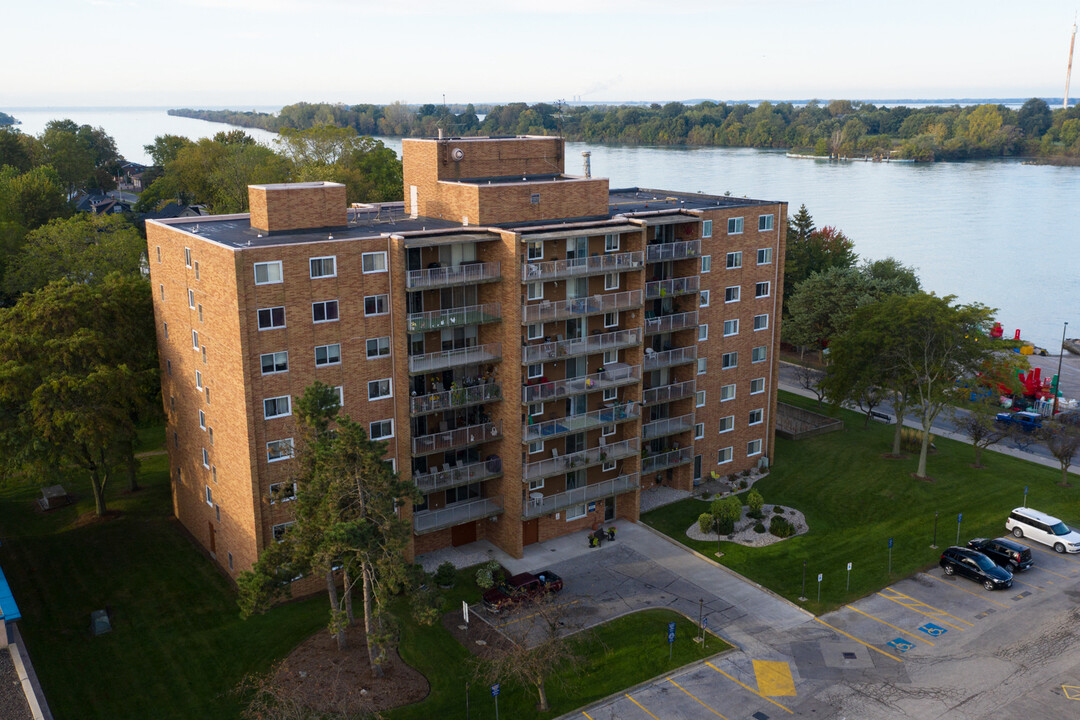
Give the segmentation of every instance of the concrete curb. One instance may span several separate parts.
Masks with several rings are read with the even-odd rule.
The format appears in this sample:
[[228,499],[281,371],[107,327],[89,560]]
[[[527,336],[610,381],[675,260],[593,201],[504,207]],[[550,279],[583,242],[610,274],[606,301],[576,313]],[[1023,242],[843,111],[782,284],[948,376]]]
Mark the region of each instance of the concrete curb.
[[23,688],[24,693],[33,716],[35,720],[54,720],[26,649],[17,625],[12,627],[14,639],[8,648]]

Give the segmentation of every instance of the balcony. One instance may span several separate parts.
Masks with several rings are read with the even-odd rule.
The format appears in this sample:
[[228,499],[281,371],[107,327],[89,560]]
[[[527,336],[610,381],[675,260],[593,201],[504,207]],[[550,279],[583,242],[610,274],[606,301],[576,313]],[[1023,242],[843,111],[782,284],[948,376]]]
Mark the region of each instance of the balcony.
[[600,372],[573,378],[526,386],[522,388],[522,403],[546,402],[569,396],[593,392],[641,382],[641,366],[628,366],[624,363],[613,363],[604,366],[604,369]]
[[658,352],[648,347],[645,352],[643,367],[646,372],[668,367],[678,366],[695,362],[697,358],[697,345],[681,347]]
[[456,503],[441,509],[420,511],[413,515],[414,532],[418,535],[428,533],[503,513],[503,503],[501,495],[466,502]]
[[631,309],[639,307],[643,304],[643,291],[635,290],[559,301],[542,301],[536,304],[524,305],[522,309],[522,324],[529,324],[554,321]]
[[414,482],[421,493],[426,494],[497,477],[502,474],[501,458],[495,456],[487,460],[456,467],[450,467],[444,466],[443,470],[434,469],[426,473],[420,473],[414,474]]
[[468,387],[456,388],[446,391],[411,397],[410,402],[410,413],[415,416],[502,400],[501,384],[490,382]]
[[489,303],[477,305],[409,314],[407,320],[409,332],[424,332],[462,326],[490,323],[501,320],[501,307],[499,303]]
[[643,334],[640,328],[635,328],[577,338],[522,347],[522,364],[539,363],[583,355],[592,354],[639,345],[642,341]]
[[424,455],[442,451],[457,449],[499,438],[502,436],[501,427],[501,422],[485,423],[413,437],[412,442],[412,451],[414,455]]
[[657,299],[667,297],[699,293],[700,276],[689,276],[649,282],[645,285],[645,299]]
[[649,244],[646,248],[646,261],[650,263],[685,259],[698,257],[700,253],[700,240],[692,240],[657,244]]
[[606,462],[610,462],[633,456],[640,452],[640,439],[636,437],[630,439],[608,444],[563,456],[556,456],[535,462],[527,463],[524,467],[522,477],[523,481],[535,480],[597,465]]
[[501,343],[492,343],[478,346],[409,356],[409,374],[418,374],[441,371],[452,368],[474,364],[495,362],[501,360]]
[[468,263],[450,267],[440,267],[408,271],[406,278],[406,289],[411,290],[421,290],[487,282],[499,280],[501,276],[501,265],[498,261],[491,263]]
[[646,475],[689,463],[693,461],[694,456],[693,447],[686,447],[662,453],[661,454],[644,457],[641,462],[641,475]]
[[695,310],[689,312],[679,313],[675,313],[668,315],[646,318],[645,327],[646,335],[660,333],[672,332],[685,329],[694,328],[698,327],[698,312]]
[[642,268],[644,264],[644,254],[640,251],[599,255],[590,257],[529,263],[522,266],[522,282],[550,281],[563,278],[622,272]]
[[559,493],[532,498],[523,506],[522,513],[523,518],[527,519],[549,514],[565,508],[611,497],[639,489],[640,485],[638,473],[632,473]]
[[642,438],[648,440],[689,431],[693,429],[695,417],[693,413],[687,414],[673,418],[666,418],[643,424],[642,429]]
[[632,402],[577,415],[568,416],[530,425],[523,425],[522,437],[524,443],[540,441],[597,428],[606,425],[637,419],[640,415],[640,404]]
[[696,380],[684,381],[686,382],[675,383],[648,389],[644,391],[642,399],[643,405],[650,405],[678,400],[694,396],[696,389]]

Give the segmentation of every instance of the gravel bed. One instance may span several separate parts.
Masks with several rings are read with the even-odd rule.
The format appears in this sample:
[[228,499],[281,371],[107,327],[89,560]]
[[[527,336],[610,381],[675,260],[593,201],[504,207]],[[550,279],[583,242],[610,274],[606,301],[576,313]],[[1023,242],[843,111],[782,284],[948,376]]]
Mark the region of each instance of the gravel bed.
[[640,512],[643,514],[656,508],[676,502],[692,495],[690,492],[676,489],[665,486],[655,486],[646,490],[640,491]]
[[[751,547],[764,547],[781,541],[787,538],[778,538],[767,531],[770,518],[775,514],[773,510],[775,505],[766,504],[761,507],[764,517],[761,521],[766,526],[766,533],[757,533],[753,531],[754,525],[759,521],[747,516],[749,508],[744,505],[741,519],[735,523],[735,533],[730,536],[723,536],[721,540],[732,542]],[[787,506],[782,506],[784,510],[783,517],[795,526],[795,533],[792,537],[803,534],[809,530],[803,513]],[[687,536],[695,540],[717,542],[717,533],[702,533],[696,521],[686,531]]]
[[7,720],[34,720],[28,704],[12,658],[8,649],[0,649],[0,718]]

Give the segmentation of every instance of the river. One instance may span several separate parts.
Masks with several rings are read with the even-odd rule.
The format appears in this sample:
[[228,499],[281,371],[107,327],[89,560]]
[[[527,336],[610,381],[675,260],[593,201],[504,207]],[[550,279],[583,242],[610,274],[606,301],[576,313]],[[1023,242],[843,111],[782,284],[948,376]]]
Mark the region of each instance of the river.
[[[581,173],[581,150],[591,150],[593,175],[610,177],[612,187],[640,186],[787,201],[793,214],[804,202],[819,225],[835,225],[854,241],[856,250],[865,260],[891,256],[917,268],[925,289],[994,307],[1008,334],[1020,328],[1023,337],[1058,353],[1064,320],[1073,322],[1072,336],[1080,336],[1080,260],[1075,250],[1080,239],[1080,168],[1026,165],[1012,159],[925,164],[845,163],[787,158],[784,153],[749,149],[661,147],[568,143],[566,168],[569,173]],[[66,117],[103,128],[115,138],[119,151],[130,160],[149,162],[142,147],[164,132],[206,138],[227,127],[220,124],[170,116],[161,108],[4,109],[22,121],[21,130],[38,134],[50,119]],[[270,142],[275,135],[264,131],[247,130],[262,142]],[[401,139],[383,138],[387,145],[400,153]]]

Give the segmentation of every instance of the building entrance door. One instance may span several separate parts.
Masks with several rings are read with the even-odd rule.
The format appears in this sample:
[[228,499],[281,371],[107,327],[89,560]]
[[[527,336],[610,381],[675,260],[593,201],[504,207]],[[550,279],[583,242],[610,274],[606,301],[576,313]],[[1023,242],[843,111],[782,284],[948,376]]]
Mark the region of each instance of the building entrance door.
[[476,522],[469,522],[465,524],[451,527],[451,544],[455,547],[474,542],[477,540]]
[[524,547],[538,542],[539,533],[538,532],[538,519],[533,519],[523,523],[522,530],[522,543]]

